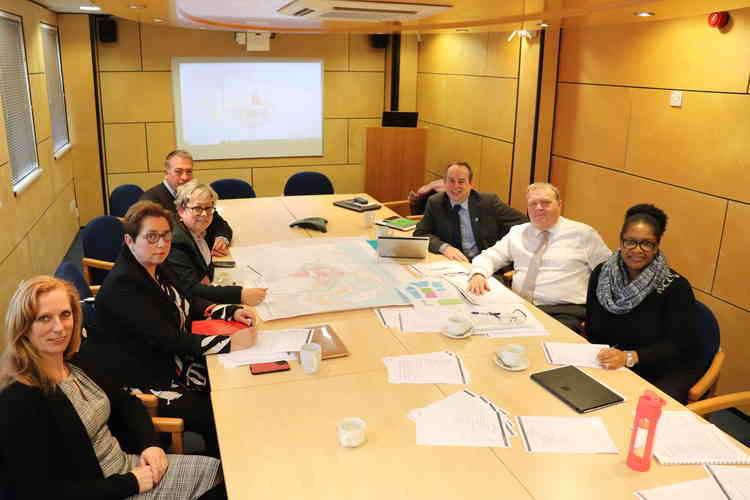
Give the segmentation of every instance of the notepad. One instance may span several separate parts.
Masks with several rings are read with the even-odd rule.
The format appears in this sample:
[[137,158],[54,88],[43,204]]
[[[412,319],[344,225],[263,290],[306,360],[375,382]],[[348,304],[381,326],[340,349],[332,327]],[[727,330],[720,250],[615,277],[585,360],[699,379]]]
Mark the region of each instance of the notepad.
[[618,453],[601,417],[557,417],[535,416],[519,416],[518,419],[520,432],[526,448],[528,452],[551,453]]
[[609,348],[609,345],[601,344],[576,343],[554,342],[543,342],[542,345],[544,354],[550,364],[557,365],[571,365],[580,367],[603,368],[597,359],[598,353],[603,349]]
[[710,477],[701,479],[686,481],[650,489],[637,491],[633,494],[640,500],[670,500],[674,499],[685,500],[747,500],[750,496],[750,468],[731,466],[721,466],[707,465],[705,468]]
[[414,229],[417,225],[419,221],[400,217],[394,216],[376,222],[375,224],[378,225],[401,231],[408,231]]
[[470,376],[461,359],[457,354],[450,352],[434,352],[422,354],[408,355],[382,358],[388,372],[388,381],[395,384],[406,383],[429,384],[439,383],[446,384],[470,384]]

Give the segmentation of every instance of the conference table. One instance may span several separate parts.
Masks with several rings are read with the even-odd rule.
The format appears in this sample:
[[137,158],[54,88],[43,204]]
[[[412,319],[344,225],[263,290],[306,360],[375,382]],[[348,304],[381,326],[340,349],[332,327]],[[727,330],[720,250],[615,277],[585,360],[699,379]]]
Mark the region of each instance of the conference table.
[[[609,371],[591,368],[582,369],[626,397],[626,402],[588,414],[601,416],[619,452],[615,454],[552,454],[526,452],[519,437],[511,439],[512,448],[439,446],[417,446],[414,423],[406,417],[410,410],[423,407],[465,388],[483,395],[514,416],[577,416],[575,412],[529,378],[530,373],[552,368],[542,352],[541,341],[587,342],[582,338],[527,302],[527,306],[551,335],[502,339],[474,336],[464,339],[450,339],[438,333],[406,333],[384,327],[370,308],[259,322],[259,330],[331,324],[351,353],[347,357],[324,360],[318,373],[308,376],[296,361],[290,361],[290,371],[252,376],[247,366],[227,368],[214,356],[208,358],[213,404],[226,483],[230,499],[435,499],[487,497],[509,499],[631,499],[634,491],[707,476],[701,465],[661,466],[655,459],[648,473],[630,470],[625,463],[633,418],[638,399],[645,389],[653,389],[667,401],[667,411],[685,408],[629,370]],[[220,201],[221,214],[235,229],[234,247],[313,238],[348,237],[375,238],[375,228],[366,226],[363,214],[331,205],[335,201],[368,194],[351,194],[263,198]],[[471,384],[389,384],[383,357],[451,350],[461,356],[471,375]],[[367,422],[367,442],[358,448],[339,447],[336,424],[344,417],[359,417]],[[494,352],[510,343],[523,345],[529,354],[531,368],[518,372],[505,371],[493,363]],[[318,215],[328,220],[328,233],[288,227],[294,219]],[[385,206],[374,213],[377,220],[394,214]],[[442,260],[442,256],[430,254],[426,261]]]

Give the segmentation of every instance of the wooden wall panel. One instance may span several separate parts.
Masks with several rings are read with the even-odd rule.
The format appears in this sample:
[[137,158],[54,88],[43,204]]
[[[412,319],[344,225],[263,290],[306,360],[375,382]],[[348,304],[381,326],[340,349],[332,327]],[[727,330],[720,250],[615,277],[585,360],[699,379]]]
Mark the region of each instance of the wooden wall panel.
[[253,168],[254,188],[258,196],[282,196],[284,186],[288,178],[295,173],[305,171],[313,171],[320,172],[328,176],[334,186],[334,191],[338,194],[363,192],[364,186],[364,168],[360,165],[347,165],[325,166],[321,165],[310,168],[306,167]]
[[[326,72],[325,76],[324,103],[324,118],[380,118],[383,110],[383,95],[384,73],[378,72]],[[362,98],[366,95],[370,98]]]
[[[4,118],[0,122],[0,165],[6,164],[9,160],[9,155],[7,141],[7,132]],[[4,107],[1,98],[0,101],[0,116],[5,116]]]
[[674,108],[669,105],[670,91],[630,89],[632,100],[632,119],[627,135],[628,141],[626,170],[646,177],[741,201],[750,202],[750,193],[747,188],[750,183],[750,95],[697,92],[684,92],[682,108]]
[[418,107],[421,120],[512,142],[514,135],[514,118],[516,106],[516,80],[510,79],[420,73],[418,79]]
[[147,170],[146,137],[146,128],[144,123],[129,123],[127,124],[108,124],[104,126],[107,168],[109,173],[126,172],[137,172]]
[[62,14],[58,16],[63,68],[63,77],[65,86],[70,139],[73,146],[67,154],[71,159],[75,180],[76,197],[79,208],[80,223],[84,225],[93,218],[105,213],[103,196],[104,188],[100,171],[100,156],[96,110],[96,100],[91,52],[92,50],[88,27],[88,17],[74,14]]
[[711,290],[726,207],[726,200],[605,169],[555,157],[552,167],[554,183],[565,180],[561,187],[564,191],[563,216],[586,223],[598,230],[610,248],[615,249],[619,247],[619,234],[627,208],[638,203],[653,203],[666,212],[669,218],[668,226],[661,247],[664,251],[670,265],[689,279],[693,287],[706,291]]
[[98,55],[98,63],[100,71],[141,71],[141,52],[139,23],[122,19],[116,19],[118,40],[113,43],[97,43],[96,48]]
[[553,154],[619,169],[623,168],[625,160],[628,125],[630,117],[630,89],[617,87],[559,84],[558,91],[553,142]]
[[[53,195],[51,177],[48,172],[43,172],[27,189],[13,197],[13,201],[11,205],[15,211],[16,216],[15,220],[16,234],[20,236],[25,236],[54,200]],[[40,157],[40,166],[45,167],[48,165],[49,161],[45,158]]]
[[366,154],[365,155],[366,137],[366,128],[380,126],[382,120],[378,119],[350,119],[348,126],[348,159],[347,163],[358,164],[365,164]]
[[[408,34],[401,34],[401,41],[400,63],[399,76],[399,111],[412,112],[417,111],[417,81],[419,54],[419,44],[416,35]],[[388,91],[387,97],[390,97],[390,92]],[[386,106],[390,105],[389,101]],[[389,75],[385,77],[389,79]]]
[[[108,196],[117,186],[124,184],[135,184],[146,190],[154,186],[163,180],[164,176],[164,172],[139,172],[137,173],[116,173],[107,175],[108,181]],[[200,176],[196,176],[201,180]]]
[[143,52],[143,71],[171,70],[171,57],[250,57],[257,58],[278,57],[323,58],[326,71],[346,71],[348,67],[348,46],[346,34],[310,34],[300,35],[280,33],[271,42],[271,50],[267,52],[248,52],[245,48],[234,41],[234,32],[230,31],[194,30],[142,24],[141,33]]
[[75,237],[78,230],[77,218],[71,209],[71,204],[75,199],[73,185],[71,182],[56,198],[54,202],[34,226],[28,234],[28,240],[30,244],[32,267],[33,274],[52,274]]
[[171,72],[104,72],[100,73],[101,81],[101,94],[103,118],[104,123],[140,122],[173,121],[173,110]]
[[487,138],[481,138],[481,162],[478,174],[475,180],[475,186],[479,191],[496,193],[504,203],[509,203],[509,196],[511,173],[513,161],[513,145],[509,143]]
[[474,34],[430,34],[422,35],[422,41],[420,46],[418,70],[421,73],[440,73],[449,74],[480,75],[484,74],[487,60],[487,33],[476,33]]
[[56,161],[52,156],[52,141],[48,140],[43,144],[39,144],[40,154],[45,154],[50,160],[50,169],[52,184],[52,192],[58,194],[73,178],[73,158],[70,154],[66,154]]
[[750,70],[750,10],[733,11],[731,31],[725,34],[706,26],[706,17],[700,16],[684,19],[633,24],[609,25],[584,29],[567,29],[563,31],[559,81],[666,88],[739,92],[746,92]]
[[480,136],[428,123],[420,122],[420,126],[427,128],[426,170],[434,173],[441,178],[449,162],[456,161],[465,161],[470,164],[477,175],[480,168],[481,155],[482,149]]
[[750,288],[748,284],[750,280],[750,266],[748,266],[748,248],[750,248],[750,232],[747,227],[750,214],[750,205],[734,202],[729,202],[719,256],[715,281],[712,293],[715,296],[745,309],[750,309]]
[[505,33],[489,32],[488,39],[487,61],[485,70],[483,74],[494,76],[510,78],[517,78],[519,73],[519,59],[520,37],[516,37],[510,42],[508,42],[509,33]]
[[[745,353],[750,352],[750,338],[747,334],[747,326],[750,322],[750,312],[737,307],[698,290],[694,290],[696,299],[701,301],[714,313],[720,326],[721,344],[722,349],[726,352],[726,356],[719,380],[717,390],[718,395],[748,390],[748,380],[750,380],[750,368]],[[742,409],[746,412],[750,411],[750,406],[746,406]]]
[[163,172],[165,168],[165,159],[168,154],[176,149],[174,123],[171,122],[167,123],[146,123],[146,138],[147,154],[148,170],[154,172]]
[[16,214],[16,201],[11,189],[11,175],[9,162],[0,166],[0,185],[6,188],[0,190],[0,227],[4,228],[4,235],[0,240],[0,263],[7,256],[23,237],[23,228],[19,226],[18,220]]
[[37,143],[49,138],[51,135],[51,124],[45,74],[33,74],[29,75],[30,89],[36,138]]
[[[350,34],[348,39],[349,47],[349,59],[348,70],[353,71],[385,71],[385,59],[386,49],[378,49],[371,47],[368,35],[364,34]],[[334,68],[325,68],[331,70]]]
[[[4,277],[0,282],[0,313],[4,319],[7,310],[8,304],[12,296],[20,282],[33,276],[29,246],[28,240],[24,238],[3,261],[0,261],[0,274]],[[5,329],[3,327],[1,335],[5,335]]]

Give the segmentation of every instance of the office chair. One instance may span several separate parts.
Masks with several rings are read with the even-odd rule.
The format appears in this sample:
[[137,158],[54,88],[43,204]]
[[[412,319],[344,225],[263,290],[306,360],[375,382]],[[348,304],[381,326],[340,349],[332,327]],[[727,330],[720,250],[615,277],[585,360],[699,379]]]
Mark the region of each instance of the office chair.
[[131,205],[138,201],[140,197],[143,193],[143,189],[136,185],[132,184],[125,184],[119,186],[113,190],[110,196],[110,215],[117,217],[123,217]]
[[85,340],[95,327],[95,307],[92,299],[100,287],[88,285],[81,271],[71,262],[62,262],[54,272],[54,276],[72,283],[78,291],[80,297],[83,316],[83,325],[84,331],[82,340]]
[[124,232],[121,220],[113,216],[99,216],[90,221],[84,229],[82,235],[83,252],[82,265],[84,279],[91,285],[101,285],[108,271],[113,268],[123,243]]
[[217,193],[220,199],[230,199],[255,198],[256,194],[251,185],[242,179],[221,179],[211,183],[210,185]]
[[332,184],[326,175],[318,172],[300,172],[293,175],[288,179],[284,188],[284,196],[306,195],[334,194],[334,189]]
[[705,373],[690,389],[688,395],[688,403],[694,403],[704,397],[713,395],[726,354],[720,349],[720,329],[717,321],[711,310],[701,302],[696,300],[696,315],[697,329],[701,342],[701,351],[695,364],[705,367]]
[[184,454],[184,421],[182,418],[162,417],[158,417],[158,397],[152,394],[136,393],[130,393],[138,398],[145,407],[152,420],[156,432],[170,434],[171,442],[168,451],[175,454]]

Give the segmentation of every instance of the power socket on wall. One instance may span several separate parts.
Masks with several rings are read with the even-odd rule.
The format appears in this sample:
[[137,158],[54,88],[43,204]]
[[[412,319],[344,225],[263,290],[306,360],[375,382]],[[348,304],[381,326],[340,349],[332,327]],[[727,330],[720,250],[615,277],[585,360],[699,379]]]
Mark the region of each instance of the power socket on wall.
[[670,105],[673,107],[682,107],[683,93],[682,91],[672,91],[670,95]]

